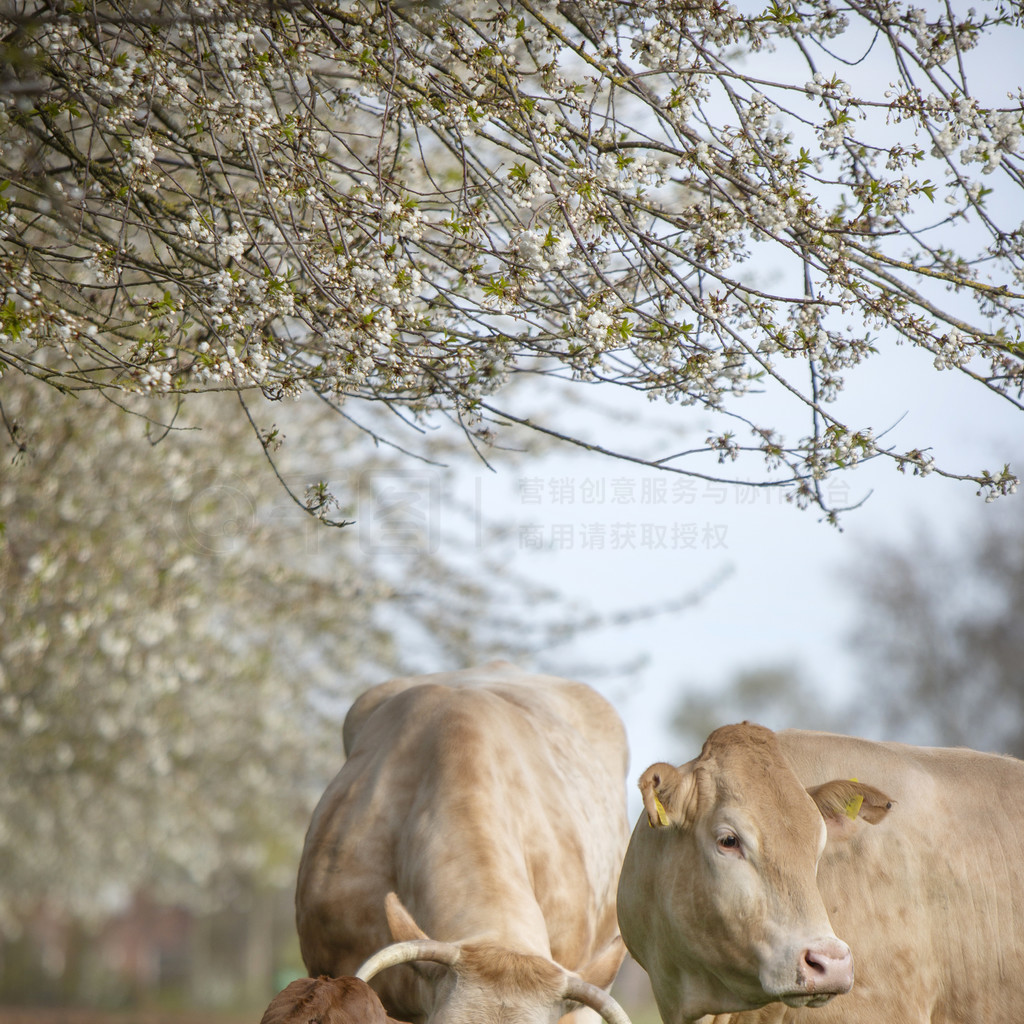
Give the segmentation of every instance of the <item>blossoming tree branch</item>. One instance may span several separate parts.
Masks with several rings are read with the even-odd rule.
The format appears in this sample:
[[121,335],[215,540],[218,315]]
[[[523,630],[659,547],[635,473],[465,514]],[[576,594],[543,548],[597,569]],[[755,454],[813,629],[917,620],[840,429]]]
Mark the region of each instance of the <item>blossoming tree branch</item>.
[[[490,0],[196,0],[114,0],[90,3],[11,0],[0,5],[2,41],[0,369],[70,392],[96,388],[115,398],[235,391],[246,406],[314,391],[339,411],[360,400],[386,404],[406,419],[451,416],[481,450],[515,422],[629,459],[612,438],[591,439],[519,409],[512,381],[523,374],[635,391],[719,424],[696,449],[642,460],[674,472],[784,486],[798,503],[825,506],[820,481],[864,458],[890,458],[899,469],[971,480],[990,498],[1016,486],[1010,470],[938,466],[923,445],[904,451],[886,442],[885,425],[846,422],[841,394],[852,369],[899,343],[924,352],[929,372],[960,373],[997,401],[1023,407],[1022,90],[991,85],[998,56],[1020,53],[1020,6],[984,0],[973,10],[892,0],[761,0],[736,7],[721,0]],[[774,392],[801,415],[790,435],[746,411],[756,391]]]

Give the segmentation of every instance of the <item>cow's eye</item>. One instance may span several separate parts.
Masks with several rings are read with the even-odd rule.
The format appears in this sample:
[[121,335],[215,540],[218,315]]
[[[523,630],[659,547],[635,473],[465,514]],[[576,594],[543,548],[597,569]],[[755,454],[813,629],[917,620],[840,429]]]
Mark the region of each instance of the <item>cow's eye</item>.
[[720,835],[717,840],[718,847],[724,852],[735,854],[740,852],[740,842],[737,836],[731,832]]

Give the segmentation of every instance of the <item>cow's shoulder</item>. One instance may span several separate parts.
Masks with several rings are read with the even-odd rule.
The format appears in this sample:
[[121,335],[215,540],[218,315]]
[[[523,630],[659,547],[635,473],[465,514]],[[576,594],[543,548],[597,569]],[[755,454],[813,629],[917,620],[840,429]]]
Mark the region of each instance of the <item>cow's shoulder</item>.
[[351,757],[359,737],[367,721],[377,709],[386,704],[395,696],[415,686],[424,684],[424,677],[398,677],[375,685],[362,693],[353,703],[346,714],[343,725],[343,744],[345,756]]
[[480,699],[496,699],[518,714],[568,724],[590,742],[622,752],[625,758],[626,738],[624,726],[610,702],[586,684],[549,675],[530,673],[507,661],[497,660],[477,666],[456,671],[393,678],[372,687],[359,696],[348,711],[343,726],[345,756],[351,756],[368,722],[378,712],[384,715],[408,715],[413,705],[435,704],[446,702],[465,704],[475,699],[471,694],[480,694]]
[[511,676],[522,676],[523,672],[510,662],[497,660],[476,667],[455,671],[396,677],[370,687],[355,700],[346,714],[343,727],[343,742],[346,756],[351,756],[357,740],[369,718],[380,708],[402,693],[416,688],[426,694],[432,687],[435,695],[452,688],[476,687]]
[[625,773],[628,757],[628,744],[624,724],[611,703],[593,688],[585,683],[553,676],[521,673],[519,678],[510,677],[489,687],[493,693],[527,717],[533,717],[539,731],[543,732],[549,722],[552,732],[569,729],[596,752],[601,751],[603,760],[613,759],[620,762]]

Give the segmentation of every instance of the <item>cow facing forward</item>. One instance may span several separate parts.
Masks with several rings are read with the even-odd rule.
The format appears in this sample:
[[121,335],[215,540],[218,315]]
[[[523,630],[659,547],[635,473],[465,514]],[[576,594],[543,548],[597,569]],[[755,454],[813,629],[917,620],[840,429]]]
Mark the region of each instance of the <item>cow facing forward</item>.
[[712,732],[698,758],[680,767],[654,764],[639,779],[645,810],[634,831],[622,869],[618,898],[621,932],[630,951],[648,972],[665,1024],[683,1024],[714,1013],[716,1024],[1015,1024],[1024,1021],[1024,809],[1024,761],[961,749],[920,748],[806,731],[774,732],[745,723]]
[[[613,1022],[629,1020],[606,992],[626,952],[617,933],[614,892],[628,836],[625,784],[627,749],[622,722],[604,699],[584,684],[525,673],[508,663],[498,662],[465,671],[392,680],[366,691],[349,710],[343,732],[347,760],[313,812],[300,864],[296,896],[297,924],[303,958],[311,974],[356,974],[372,980],[390,1014],[416,1024],[552,1024],[582,1001]],[[577,1011],[565,1020],[596,1019],[591,1011]]]

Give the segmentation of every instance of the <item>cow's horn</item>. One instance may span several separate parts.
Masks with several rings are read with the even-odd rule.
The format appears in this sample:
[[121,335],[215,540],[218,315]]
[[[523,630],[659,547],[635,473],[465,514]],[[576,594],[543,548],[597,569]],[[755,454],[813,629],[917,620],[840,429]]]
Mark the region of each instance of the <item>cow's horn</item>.
[[630,1018],[618,1002],[606,991],[576,976],[568,975],[565,989],[563,995],[568,998],[581,1003],[595,1010],[609,1024],[631,1024]]
[[461,952],[459,945],[430,939],[404,941],[389,945],[370,957],[357,971],[356,977],[364,981],[368,981],[382,971],[390,967],[415,961],[428,961],[454,967],[459,959]]

